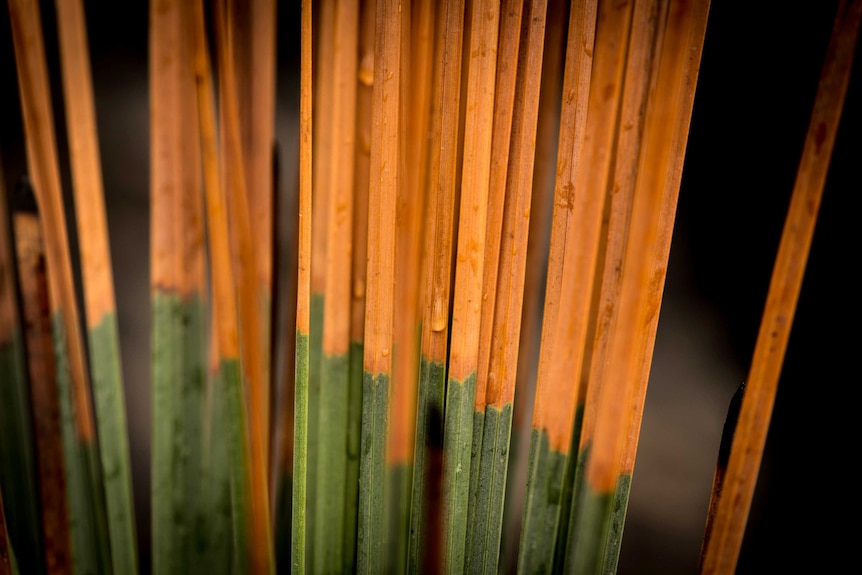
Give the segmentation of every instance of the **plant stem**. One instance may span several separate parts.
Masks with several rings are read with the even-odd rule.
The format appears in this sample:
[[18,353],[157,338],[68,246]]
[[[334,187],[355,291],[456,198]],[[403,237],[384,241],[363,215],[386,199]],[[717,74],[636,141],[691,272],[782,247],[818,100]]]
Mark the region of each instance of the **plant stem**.
[[351,285],[350,332],[348,400],[346,485],[344,515],[344,572],[351,573],[356,572],[358,523],[360,451],[362,428],[364,336],[365,326],[368,238],[368,196],[370,180],[370,157],[374,47],[376,8],[376,0],[365,0],[361,2],[356,100],[356,132],[352,239],[353,253]]
[[[577,225],[573,198],[576,178],[580,177],[581,156],[586,127],[586,111],[591,84],[597,8],[595,0],[573,4],[570,11],[564,73],[558,155],[562,169],[558,170],[555,185],[542,330],[527,479],[518,564],[518,573],[535,573],[550,570],[553,564],[554,546],[558,525],[566,459],[570,456],[571,434],[576,418],[577,388],[573,383],[572,374],[560,367],[554,371],[554,358],[575,356],[583,344],[576,336],[566,340],[567,328],[566,320],[576,318],[573,308],[575,296],[571,291],[574,272],[566,263],[568,250],[574,253],[575,234]],[[588,285],[589,270],[584,269],[578,281]],[[585,297],[582,293],[577,301],[583,307]],[[558,355],[558,350],[567,350],[563,356]],[[567,305],[569,314],[561,312]],[[584,338],[584,331],[576,333]]]
[[131,473],[123,386],[113,281],[95,117],[95,113],[84,8],[81,0],[58,0],[56,5],[67,122],[77,216],[89,344],[96,417],[114,571],[134,575],[138,569],[135,518],[132,502]]
[[[55,517],[48,511],[45,518],[40,518],[40,497],[46,491],[56,493],[61,501],[65,498],[62,471],[47,478],[43,476],[43,466],[58,461],[62,464],[55,386],[45,390],[44,379],[37,381],[27,371],[34,361],[26,349],[32,329],[28,329],[30,319],[26,305],[29,300],[22,295],[29,291],[20,284],[26,280],[21,275],[25,270],[17,270],[12,221],[8,210],[2,168],[0,164],[0,383],[0,467],[0,488],[6,495],[6,511],[10,531],[9,536],[16,547],[23,567],[37,574],[44,572],[43,558],[56,551],[69,564],[68,533],[65,516]],[[40,438],[40,423],[45,417],[53,424],[53,436],[56,458],[37,456]],[[46,339],[40,339],[45,359],[53,363],[53,346],[51,338],[47,288],[45,284],[42,303]],[[65,541],[65,554],[42,540],[48,516],[58,528],[60,542]],[[40,390],[54,404],[53,415],[38,411]],[[44,373],[53,377],[53,367]],[[44,279],[44,260],[41,271]]]
[[745,382],[742,382],[732,397],[728,409],[722,432],[718,455],[715,469],[704,531],[698,568],[699,572],[703,567],[703,562],[708,543],[711,537],[714,525],[715,515],[721,496],[733,439],[735,435],[742,400],[745,390]]
[[347,461],[350,332],[352,291],[351,280],[356,121],[357,55],[359,24],[359,0],[348,0],[335,6],[335,42],[333,46],[333,81],[330,147],[326,160],[329,165],[340,166],[328,179],[327,240],[325,302],[320,380],[318,481],[314,541],[314,573],[338,573],[344,565],[344,532]]
[[[486,573],[497,573],[501,562],[500,553],[515,393],[527,256],[526,244],[530,225],[530,205],[533,176],[540,82],[527,71],[540,69],[542,65],[547,4],[544,0],[528,2],[519,18],[518,29],[511,28],[509,33],[521,35],[517,59],[517,80],[514,87],[511,143],[507,151],[508,168],[505,180],[504,210],[502,215],[499,251],[499,271],[492,285],[485,285],[485,293],[494,288],[497,293],[492,321],[483,441],[477,493],[476,527],[472,544],[472,569]],[[508,18],[512,17],[512,10],[507,10]]]
[[[625,127],[616,136],[616,147],[611,186],[606,206],[598,261],[594,279],[591,321],[580,374],[577,411],[583,416],[573,429],[572,442],[586,455],[593,438],[597,405],[607,365],[608,346],[615,332],[619,297],[622,277],[620,271],[623,265],[639,156],[641,149],[647,98],[655,81],[655,61],[658,39],[663,32],[667,8],[665,3],[647,1],[636,4],[633,11],[620,111],[620,125]],[[580,456],[567,459],[562,507],[555,554],[555,568],[562,570],[566,555],[565,550],[577,521],[576,512],[586,458]]]
[[[695,92],[710,4],[708,0],[694,2],[690,14],[683,12],[670,12],[670,16],[677,18],[691,17],[686,49],[687,57],[684,62],[675,64],[682,67],[683,81],[677,89],[676,115],[673,126],[672,138],[664,143],[671,151],[668,171],[662,185],[663,189],[658,211],[658,236],[650,257],[648,275],[655,280],[647,292],[647,310],[660,310],[662,300],[680,185]],[[659,318],[659,313],[650,312],[644,323],[647,327],[646,337],[638,336],[638,344],[632,362],[636,375],[632,377],[636,387],[631,396],[630,417],[626,422],[621,469],[616,488],[609,544],[606,548],[603,567],[605,573],[614,573],[617,568],[632,478],[639,439],[646,394]],[[684,29],[684,24],[676,24],[673,30]],[[650,217],[655,218],[655,209]]]
[[[201,1],[194,5],[195,72],[200,120],[202,155],[212,288],[213,312],[213,327],[216,337],[217,362],[225,398],[227,419],[223,424],[227,430],[231,468],[231,486],[234,529],[234,566],[256,573],[272,573],[273,566],[265,472],[259,438],[256,443],[249,436],[255,433],[255,427],[249,427],[245,388],[249,384],[240,368],[239,311],[245,309],[247,318],[250,297],[244,298],[245,306],[237,304],[234,275],[243,275],[242,283],[247,289],[250,275],[248,268],[237,274],[232,265],[228,216],[225,205],[224,182],[220,181],[215,124],[216,117],[203,9]],[[230,85],[233,80],[228,70],[226,114],[234,136],[227,138],[233,141],[232,186],[242,186],[242,172],[234,169],[239,164],[235,139],[237,122],[232,109]],[[246,326],[252,349],[259,332],[252,327]],[[221,53],[222,63],[230,52],[229,37]],[[233,207],[241,212],[236,216],[243,220],[242,205]],[[248,359],[259,360],[258,354],[249,354]],[[253,259],[245,258],[247,264],[253,266]]]
[[62,394],[67,383],[71,386],[66,397],[74,403],[66,413],[72,435],[67,438],[68,455],[76,469],[67,466],[67,471],[78,483],[82,491],[69,500],[71,505],[82,505],[81,514],[90,514],[92,521],[85,529],[92,527],[96,531],[81,536],[91,541],[90,547],[93,564],[103,569],[110,569],[111,553],[106,524],[105,505],[100,466],[96,464],[98,451],[92,407],[92,398],[73,278],[64,205],[61,186],[48,75],[38,3],[24,0],[10,0],[9,4],[27,151],[28,170],[33,182],[43,228],[52,314],[56,338],[62,335],[63,340],[55,340],[58,356],[58,376]]
[[333,130],[334,60],[336,4],[333,0],[322,0],[318,8],[319,17],[315,20],[312,41],[315,45],[313,128],[313,207],[311,269],[311,301],[309,341],[308,426],[308,466],[306,524],[307,533],[306,548],[308,571],[314,572],[316,559],[315,546],[317,507],[323,495],[318,490],[318,468],[320,424],[320,402],[325,299],[327,276],[327,255],[330,193],[333,174],[330,162]]
[[385,569],[388,537],[386,521],[386,461],[388,448],[390,397],[390,378],[392,363],[395,260],[395,244],[396,192],[403,175],[399,166],[401,127],[401,53],[404,15],[397,0],[379,0],[376,6],[377,13],[375,37],[374,76],[370,169],[368,239],[368,261],[363,373],[363,401],[361,447],[357,565],[359,573],[380,573]]
[[297,262],[296,347],[295,374],[293,482],[292,491],[291,556],[290,570],[294,573],[306,573],[306,522],[308,469],[309,359],[309,342],[311,278],[312,221],[312,0],[303,0],[301,11],[300,141]]
[[464,136],[461,191],[449,368],[444,425],[444,482],[446,549],[444,561],[448,572],[462,572],[465,567],[467,536],[467,515],[469,496],[473,417],[479,357],[480,325],[485,253],[483,247],[485,243],[492,147],[492,134],[500,11],[500,0],[476,1],[472,7],[471,23],[475,26],[470,35],[469,58]]
[[[666,17],[659,20],[660,47],[655,57],[658,65],[644,119],[642,151],[639,155],[637,175],[619,293],[617,315],[609,343],[605,375],[600,385],[595,418],[595,430],[588,459],[585,463],[576,523],[570,539],[566,566],[580,572],[611,572],[615,571],[631,476],[630,469],[625,466],[626,444],[630,435],[639,431],[639,417],[635,428],[630,414],[639,413],[646,382],[641,355],[642,329],[659,310],[652,287],[656,282],[655,254],[662,238],[673,224],[655,214],[662,214],[668,195],[675,196],[679,188],[668,183],[682,146],[675,135],[687,111],[680,104],[684,99],[686,71],[696,8],[693,3],[670,3]],[[635,32],[642,25],[636,9]]]
[[[512,64],[518,61],[523,3],[509,0],[501,4],[499,43],[497,52],[495,97],[491,151],[488,199],[487,227],[484,244],[484,267],[479,339],[477,382],[474,404],[473,425],[470,471],[470,489],[468,502],[465,570],[469,572],[482,568],[484,561],[478,557],[484,555],[484,540],[473,545],[472,536],[474,528],[484,529],[482,516],[476,524],[476,514],[480,469],[482,463],[484,419],[486,408],[486,395],[490,377],[490,361],[496,299],[504,215],[505,209],[507,175],[518,66]],[[478,565],[473,564],[474,555],[478,561]]]
[[437,4],[437,31],[434,52],[432,110],[430,122],[431,139],[428,153],[427,214],[425,219],[424,282],[416,421],[416,432],[412,487],[407,566],[408,573],[418,573],[427,560],[440,559],[427,557],[426,541],[431,535],[426,516],[427,488],[440,479],[430,476],[426,466],[431,456],[427,451],[429,443],[425,435],[430,423],[428,419],[434,409],[442,418],[444,409],[448,347],[450,297],[452,269],[454,214],[458,169],[458,137],[461,88],[462,47],[464,32],[464,0],[447,0]]
[[783,361],[789,338],[835,140],[846,95],[862,18],[862,1],[842,2],[838,5],[831,36],[822,70],[783,232],[781,238],[750,368],[721,496],[700,572],[706,574],[732,572],[736,567],[762,457]]
[[250,427],[241,429],[248,443],[244,450],[235,451],[236,456],[248,457],[250,465],[247,490],[243,495],[249,499],[250,526],[249,543],[251,566],[255,573],[274,572],[270,514],[268,457],[269,451],[269,379],[267,375],[269,367],[265,344],[269,339],[269,327],[263,327],[262,318],[269,318],[269,312],[261,314],[257,267],[258,263],[257,247],[253,236],[247,188],[246,169],[242,152],[240,119],[238,107],[234,39],[236,25],[232,18],[234,13],[229,6],[216,13],[217,46],[221,100],[220,105],[224,121],[222,128],[226,146],[221,151],[222,166],[226,168],[227,176],[224,187],[230,212],[228,231],[231,237],[232,257],[238,302],[242,380],[244,391],[234,397],[246,407],[232,411],[234,415],[243,417]]

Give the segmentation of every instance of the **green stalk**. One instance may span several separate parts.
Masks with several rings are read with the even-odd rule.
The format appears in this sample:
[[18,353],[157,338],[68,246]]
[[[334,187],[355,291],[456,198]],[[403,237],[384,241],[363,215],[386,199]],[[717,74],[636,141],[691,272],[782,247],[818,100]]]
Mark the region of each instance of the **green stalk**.
[[606,575],[614,575],[617,570],[628,503],[630,495],[632,474],[623,474],[619,476],[614,494],[610,528],[602,562],[602,573]]
[[472,573],[477,568],[474,562],[473,543],[474,530],[476,519],[478,500],[480,467],[483,448],[483,439],[485,412],[483,408],[482,410],[474,410],[473,415],[472,435],[470,469],[470,482],[467,512],[467,524],[465,572]]
[[116,313],[106,313],[100,323],[88,330],[88,335],[93,386],[103,478],[114,571],[131,575],[138,572],[137,549],[132,501],[131,474],[126,416],[122,379]]
[[207,418],[208,426],[206,437],[203,466],[205,485],[200,518],[203,523],[202,529],[205,538],[202,551],[205,555],[200,572],[209,575],[225,575],[233,573],[233,516],[231,492],[231,465],[228,428],[224,423],[228,419],[226,389],[223,380],[223,371],[213,365],[210,369],[210,411]]
[[565,549],[569,540],[571,517],[570,510],[576,505],[573,501],[574,495],[580,483],[580,476],[576,476],[579,470],[583,471],[581,454],[578,448],[580,442],[585,406],[583,400],[580,396],[576,409],[570,445],[570,452],[566,457],[558,514],[558,524],[555,535],[555,548],[553,556],[553,566],[558,572],[563,569],[565,557]]
[[19,292],[13,243],[13,232],[5,186],[3,168],[0,162],[0,491],[6,494],[8,524],[3,523],[22,558],[22,564],[28,573],[41,574],[44,570],[40,519],[35,446],[33,432],[31,396],[29,392],[19,307]]
[[323,350],[322,349],[324,302],[323,293],[311,293],[308,359],[308,377],[307,392],[308,396],[307,438],[306,521],[306,559],[309,572],[315,572],[315,541],[318,498],[318,478],[320,446],[320,399]]
[[53,324],[59,401],[66,475],[66,482],[72,557],[75,573],[92,574],[111,573],[110,549],[100,483],[97,478],[96,447],[94,443],[82,441],[77,432],[76,418],[67,351],[64,321],[60,313],[54,311]]
[[531,433],[531,441],[529,454],[528,473],[517,568],[518,574],[550,573],[554,557],[554,544],[560,512],[560,499],[564,483],[564,470],[566,466],[567,455],[550,447],[548,434],[543,430],[534,428]]
[[113,573],[113,551],[110,545],[111,540],[106,506],[104,480],[101,472],[100,457],[100,450],[96,441],[89,441],[79,440],[82,453],[83,464],[85,471],[85,488],[92,508],[89,512],[92,516],[97,560],[100,572],[107,574]]
[[611,574],[616,573],[631,484],[631,474],[620,474],[615,489],[611,492],[600,492],[591,488],[584,478],[589,462],[591,444],[588,442],[578,455],[576,468],[571,486],[572,494],[570,506],[564,515],[568,516],[568,534],[559,533],[557,543],[557,556],[555,556],[555,568],[567,570],[578,573],[598,573]]
[[363,370],[363,396],[359,498],[359,516],[357,554],[358,573],[373,574],[384,572],[387,562],[386,495],[385,491],[386,473],[386,454],[389,408],[389,375],[383,373],[375,375]]
[[219,364],[220,382],[224,393],[227,418],[223,423],[227,431],[227,441],[229,449],[231,497],[233,522],[233,536],[234,548],[233,563],[236,574],[245,572],[250,561],[252,543],[249,539],[250,511],[250,466],[248,420],[239,359],[234,357],[222,357]]
[[452,573],[460,573],[464,571],[466,551],[467,521],[467,504],[469,496],[473,416],[474,410],[476,376],[474,371],[463,382],[450,377],[447,388],[444,424],[444,467],[445,559],[446,571]]
[[180,459],[185,468],[182,489],[184,493],[188,526],[184,537],[187,543],[188,570],[192,571],[201,564],[209,548],[203,496],[206,477],[204,466],[204,442],[206,394],[206,353],[205,302],[199,293],[181,299],[182,343],[183,359],[181,368],[180,395],[181,418],[176,419],[183,426],[174,432],[185,437],[187,443]]
[[10,540],[14,542],[22,568],[28,573],[40,574],[44,571],[38,497],[36,490],[34,445],[32,434],[31,410],[22,363],[22,346],[18,329],[15,325],[12,337],[8,342],[0,344],[0,456],[0,488],[7,497],[6,502],[7,524]]
[[389,541],[387,549],[387,573],[404,573],[407,562],[408,534],[410,515],[410,509],[412,466],[404,462],[387,464],[387,495],[386,499],[387,507]]
[[296,329],[296,373],[294,418],[294,449],[292,495],[293,504],[292,510],[291,547],[291,573],[306,574],[306,539],[307,519],[308,451],[309,387],[309,334]]
[[187,572],[202,564],[202,550],[207,548],[207,533],[210,521],[204,515],[202,480],[205,476],[203,467],[205,386],[204,359],[205,346],[204,305],[200,295],[185,297],[157,291],[153,298],[154,350],[153,360],[154,432],[153,455],[153,501],[154,573]]
[[513,403],[504,403],[501,409],[490,404],[486,407],[477,482],[478,486],[475,507],[475,522],[468,561],[468,573],[480,573],[497,574],[499,566],[504,503],[512,424]]
[[363,397],[363,368],[364,346],[362,340],[354,340],[351,344],[350,354],[348,402],[347,453],[344,522],[344,563],[343,572],[352,573],[356,571],[359,489],[360,455],[362,425]]
[[610,537],[615,500],[615,492],[596,490],[588,482],[583,481],[578,499],[577,519],[576,528],[572,530],[565,563],[565,571],[577,575],[594,575],[601,572],[606,547]]
[[314,566],[314,573],[336,573],[342,570],[344,563],[344,529],[346,497],[347,449],[349,406],[349,353],[341,355],[323,355],[321,364],[319,434],[318,447],[319,451],[317,476],[319,483],[314,540],[316,560]]
[[423,354],[420,358],[420,370],[415,444],[416,450],[414,458],[408,548],[408,558],[407,569],[408,573],[418,573],[425,563],[427,518],[427,494],[429,474],[426,450],[430,439],[427,435],[430,423],[431,413],[435,411],[439,414],[443,414],[445,393],[446,367],[443,362],[429,360]]
[[557,535],[556,554],[554,558],[554,567],[563,569],[572,564],[572,557],[575,536],[580,531],[581,521],[580,510],[583,504],[582,499],[584,495],[584,475],[589,461],[592,444],[590,440],[579,449],[573,461],[567,464],[574,468],[574,472],[571,484],[568,488],[571,494],[569,507],[560,509],[561,516],[566,516],[567,533],[563,534],[561,530]]
[[182,435],[175,437],[174,426],[182,426],[181,411],[178,401],[177,383],[182,381],[182,337],[180,332],[182,311],[179,296],[157,288],[152,297],[152,379],[153,411],[152,468],[152,501],[153,573],[166,575],[183,569],[183,533],[188,523],[182,498],[184,478],[182,460]]

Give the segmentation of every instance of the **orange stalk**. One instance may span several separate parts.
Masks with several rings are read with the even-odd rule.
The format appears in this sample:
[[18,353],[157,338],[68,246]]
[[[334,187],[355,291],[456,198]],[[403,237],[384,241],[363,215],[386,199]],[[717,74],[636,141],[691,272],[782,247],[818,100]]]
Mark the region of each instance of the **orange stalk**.
[[451,278],[454,235],[454,214],[458,169],[458,133],[461,93],[462,42],[464,37],[464,0],[448,0],[438,5],[438,32],[435,51],[434,90],[431,126],[431,144],[429,156],[428,209],[426,224],[426,243],[424,248],[425,276],[423,331],[421,342],[422,354],[426,360],[445,364],[447,359]]
[[551,371],[562,329],[558,322],[562,295],[565,248],[574,225],[572,203],[581,152],[584,142],[593,60],[593,46],[595,42],[596,1],[589,1],[572,6],[567,44],[555,189],[541,338],[533,416],[533,429],[546,430],[553,448],[567,452],[575,400],[569,387],[570,381],[553,378]]
[[10,0],[9,5],[27,150],[27,162],[42,218],[47,262],[50,270],[49,279],[53,313],[61,316],[65,325],[66,341],[76,409],[76,426],[81,441],[93,442],[95,424],[91,406],[89,379],[83,344],[68,242],[68,234],[61,187],[52,108],[38,2],[31,0]]
[[455,296],[452,314],[452,328],[449,361],[450,378],[463,382],[478,369],[479,334],[484,268],[484,249],[487,220],[493,127],[500,6],[492,0],[479,0],[473,10],[473,28],[469,49],[470,62],[466,101],[467,113],[464,130],[463,157],[455,277]]
[[620,120],[621,127],[616,145],[616,158],[610,195],[605,217],[601,253],[595,280],[592,324],[586,345],[579,383],[578,401],[585,405],[578,447],[583,449],[592,442],[597,413],[597,404],[606,368],[609,343],[613,339],[616,323],[626,245],[629,231],[633,198],[638,170],[638,159],[642,148],[644,121],[650,89],[654,86],[657,69],[655,56],[664,30],[667,2],[652,1],[639,3],[634,10],[628,60],[626,67]]
[[510,160],[510,149],[516,103],[515,99],[516,83],[518,79],[518,57],[521,38],[521,18],[524,7],[521,1],[507,0],[501,8],[500,39],[497,57],[497,68],[487,214],[487,230],[484,248],[484,265],[479,342],[479,353],[474,410],[484,410],[489,385],[493,388],[493,392],[498,395],[501,382],[499,375],[490,366],[492,335],[495,331],[495,307],[498,291],[498,276],[500,272],[501,250],[504,215],[511,206],[511,200],[507,201],[507,179]]
[[[658,279],[652,283],[647,297],[651,300],[651,308],[659,310],[662,302],[666,272],[673,234],[686,147],[706,28],[710,4],[710,0],[697,0],[689,37],[688,59],[685,65],[684,82],[679,102],[680,113],[674,131],[672,149],[676,150],[665,182],[666,188],[659,214],[659,235],[650,265],[652,266],[651,276]],[[641,338],[641,345],[633,362],[642,366],[642,373],[636,381],[639,389],[632,412],[631,429],[638,431],[629,434],[624,453],[622,473],[633,473],[639,438],[646,391],[651,367],[659,318],[659,314],[655,313],[649,318],[646,337]]]
[[[330,157],[332,146],[332,119],[334,84],[334,70],[335,2],[331,0],[321,0],[319,8],[320,16],[316,25],[314,37],[317,45],[314,84],[314,152],[313,171],[314,183],[313,230],[311,262],[312,268],[311,288],[313,293],[322,295],[325,289],[326,275],[327,229],[330,182],[333,172]],[[310,366],[311,369],[317,370],[320,366]]]
[[547,10],[547,0],[532,0],[529,7],[530,23],[526,25],[525,42],[521,48],[523,67],[519,67],[510,148],[508,159],[509,166],[506,184],[506,211],[504,215],[500,254],[500,272],[497,279],[498,296],[494,317],[495,324],[491,343],[490,372],[494,374],[493,385],[489,385],[486,404],[499,407],[514,400],[517,380],[520,337],[528,253],[527,244],[530,226],[534,166],[536,154],[535,142],[539,112],[541,80],[529,71],[542,68],[544,56],[544,40]]
[[529,385],[528,389],[521,388],[514,412],[513,429],[520,429],[525,418],[529,425],[529,413],[525,410],[532,405],[541,336],[545,277],[545,265],[548,255],[549,234],[554,203],[553,199],[556,162],[556,148],[559,136],[561,120],[560,111],[567,39],[568,3],[564,0],[549,0],[547,8],[548,15],[544,43],[538,120],[535,149],[535,162],[532,189],[530,228],[527,244],[527,261],[531,263],[526,270],[520,338],[517,381]]
[[248,410],[248,431],[250,442],[251,470],[250,485],[252,566],[255,573],[263,573],[271,570],[272,553],[270,536],[269,503],[269,477],[267,460],[269,452],[269,415],[268,380],[264,378],[264,370],[269,367],[263,363],[261,316],[257,289],[256,248],[253,237],[249,209],[245,167],[242,152],[233,49],[234,24],[231,18],[232,11],[228,9],[216,17],[221,26],[217,44],[220,76],[222,82],[222,106],[225,122],[224,129],[227,150],[221,150],[230,181],[226,182],[227,202],[230,212],[230,225],[227,232],[233,237],[232,246],[236,251],[232,260],[239,267],[233,271],[237,281],[237,296],[239,311],[240,349]]
[[748,377],[722,491],[700,573],[731,573],[735,570],[755,488],[784,358],[807,261],[832,152],[850,77],[862,14],[862,1],[839,2],[828,49],[822,70],[788,212],[777,255]]
[[419,347],[420,303],[422,299],[422,252],[425,221],[425,205],[427,194],[428,153],[429,147],[428,130],[430,125],[433,59],[433,40],[435,25],[435,2],[423,0],[412,7],[411,30],[409,51],[403,50],[404,69],[410,72],[403,77],[406,94],[405,135],[404,139],[406,163],[410,167],[398,192],[397,223],[396,288],[397,314],[405,319],[395,323],[396,355],[394,360],[393,421],[393,443],[390,451],[391,463],[407,464],[412,462],[415,436],[416,402],[419,374]]
[[391,373],[393,332],[393,315],[396,229],[392,224],[396,219],[397,191],[401,175],[399,171],[400,109],[400,74],[401,26],[400,17],[394,17],[401,12],[394,0],[380,0],[378,4],[376,34],[374,80],[374,93],[372,105],[372,133],[370,167],[368,240],[368,269],[374,272],[367,275],[364,371],[374,376]]

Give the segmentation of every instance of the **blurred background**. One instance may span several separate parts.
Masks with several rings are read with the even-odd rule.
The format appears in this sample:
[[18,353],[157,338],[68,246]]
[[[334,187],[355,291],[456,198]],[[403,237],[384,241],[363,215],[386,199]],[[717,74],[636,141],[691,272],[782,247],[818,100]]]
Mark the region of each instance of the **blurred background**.
[[[695,573],[720,437],[730,398],[747,373],[837,1],[782,3],[714,1],[709,18],[681,188],[678,212],[619,569],[619,574],[688,574]],[[850,464],[858,448],[857,410],[851,390],[862,382],[855,359],[860,355],[858,285],[853,270],[861,264],[858,200],[862,187],[860,144],[862,140],[862,66],[858,52],[783,371],[763,462],[737,573],[775,572],[789,564],[804,572],[842,571],[856,562],[849,560],[855,498]],[[89,0],[86,4],[98,123],[117,296],[141,556],[145,574],[149,565],[149,450],[151,429],[149,279],[149,128],[147,40],[148,3],[141,0],[114,2]],[[299,34],[299,1],[279,4],[277,114],[281,189],[286,197],[276,221],[287,222],[297,179]],[[7,10],[0,11],[0,148],[9,190],[26,170],[14,59]],[[72,209],[53,2],[41,2],[47,53],[51,68],[55,119],[65,193]],[[293,272],[280,265],[282,278]]]

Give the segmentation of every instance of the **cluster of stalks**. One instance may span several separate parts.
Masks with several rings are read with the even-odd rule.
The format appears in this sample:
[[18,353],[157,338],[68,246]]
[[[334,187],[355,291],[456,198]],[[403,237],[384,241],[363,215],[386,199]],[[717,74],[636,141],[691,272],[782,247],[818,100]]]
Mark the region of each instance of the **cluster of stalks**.
[[[150,251],[153,419],[151,508],[153,573],[615,573],[620,553],[710,2],[700,0],[302,0],[300,27],[301,57],[298,190],[292,195],[278,189],[278,151],[275,144],[276,0],[150,0]],[[0,197],[0,575],[55,573],[134,575],[140,569],[112,274],[82,0],[55,0],[80,262],[70,254],[38,0],[8,0],[27,149],[28,179]],[[731,405],[708,509],[699,572],[732,573],[736,565],[852,63],[862,1],[840,2],[749,374]],[[279,254],[274,213],[290,197],[287,254]],[[79,318],[73,273],[81,272],[85,319]],[[516,457],[528,460],[525,484],[510,473]],[[276,261],[290,266],[288,286],[278,286]],[[529,434],[529,453],[516,451],[522,434]]]

